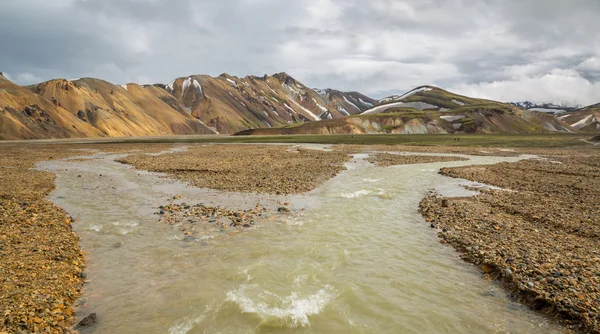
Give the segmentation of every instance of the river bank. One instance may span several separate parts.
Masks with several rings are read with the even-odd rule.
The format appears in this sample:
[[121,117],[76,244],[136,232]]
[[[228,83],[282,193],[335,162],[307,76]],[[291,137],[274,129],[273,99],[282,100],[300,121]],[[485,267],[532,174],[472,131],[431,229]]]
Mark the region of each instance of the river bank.
[[597,151],[590,150],[586,154],[582,152],[555,152],[553,157],[546,159],[525,160],[515,163],[504,163],[488,166],[471,166],[455,168],[443,168],[440,173],[447,176],[462,178],[499,187],[506,190],[486,190],[480,195],[473,198],[443,198],[439,196],[426,197],[420,204],[420,210],[427,221],[436,228],[442,241],[451,245],[458,250],[464,260],[479,266],[488,279],[496,279],[517,298],[534,309],[563,320],[571,329],[583,332],[600,333],[600,205],[600,157]]
[[[53,173],[35,170],[36,164],[42,161],[55,160],[89,154],[90,148],[82,145],[64,146],[2,146],[0,160],[0,257],[2,264],[0,268],[0,333],[38,332],[61,333],[69,329],[75,320],[73,303],[79,296],[85,280],[85,257],[78,244],[78,237],[72,230],[73,221],[67,212],[46,199],[55,187]],[[94,150],[122,151],[124,147],[108,145],[93,146]],[[152,149],[159,150],[165,145],[156,145]]]
[[71,220],[66,212],[44,198],[54,189],[54,174],[31,170],[38,161],[68,157],[70,153],[53,150],[20,148],[3,148],[0,160],[0,258],[2,262],[0,274],[0,332],[46,332],[59,333],[67,329],[74,321],[73,301],[78,297],[84,280],[82,273],[85,267],[84,256],[78,245],[78,238],[71,230]]

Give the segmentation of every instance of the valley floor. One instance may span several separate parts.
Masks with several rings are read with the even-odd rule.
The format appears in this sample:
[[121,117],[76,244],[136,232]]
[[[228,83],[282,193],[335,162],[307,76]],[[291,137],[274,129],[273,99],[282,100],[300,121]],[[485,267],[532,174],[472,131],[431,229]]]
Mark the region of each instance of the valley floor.
[[[517,156],[521,154],[538,154],[549,158],[482,167],[470,167],[442,170],[445,175],[483,182],[514,191],[487,191],[472,199],[442,199],[434,196],[424,199],[420,206],[423,216],[438,229],[441,239],[456,248],[467,261],[480,265],[487,278],[497,279],[532,307],[567,321],[576,329],[598,332],[600,301],[600,246],[600,211],[598,193],[600,186],[600,153],[593,145],[570,149],[538,148],[552,145],[536,139],[530,148],[506,148],[502,144],[495,148],[460,146],[323,145],[218,145],[158,143],[76,143],[56,145],[0,145],[0,257],[2,261],[0,274],[0,332],[61,332],[73,325],[75,318],[72,306],[85,282],[85,257],[71,228],[72,221],[67,212],[49,202],[45,197],[54,189],[54,174],[35,170],[37,162],[89,155],[98,151],[130,154],[118,160],[139,169],[161,172],[195,186],[229,191],[280,194],[293,194],[308,192],[342,171],[351,154],[370,152],[405,152],[454,153],[497,156]],[[386,153],[373,154],[368,161],[383,166],[461,159],[441,156],[411,157]],[[581,138],[565,137],[563,144],[579,144]],[[175,146],[183,151],[149,155],[171,149]],[[347,137],[351,144],[361,140]]]

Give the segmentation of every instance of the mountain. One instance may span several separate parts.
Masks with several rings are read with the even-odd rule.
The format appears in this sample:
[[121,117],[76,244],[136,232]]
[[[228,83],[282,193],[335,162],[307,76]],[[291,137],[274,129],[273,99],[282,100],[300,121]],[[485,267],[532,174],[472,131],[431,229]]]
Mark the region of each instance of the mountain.
[[114,137],[121,136],[137,136],[187,134],[210,134],[214,132],[187,113],[181,105],[167,93],[160,89],[152,86],[143,87],[136,84],[130,84],[118,86],[102,80],[90,78],[73,80],[57,79],[28,87],[31,92],[39,95],[59,107],[63,108],[83,122],[92,126],[98,130],[102,136]]
[[507,103],[516,106],[522,109],[553,114],[560,114],[571,111],[574,111],[582,107],[578,106],[576,107],[563,105],[559,105],[552,103],[535,103],[528,101],[524,101],[522,102],[510,102]]
[[356,92],[344,92],[332,89],[310,89],[284,72],[272,75],[237,77],[225,74],[216,77],[197,75],[176,78],[167,84],[141,85],[132,83],[119,86],[99,79],[87,78],[73,80],[57,79],[26,87],[18,86],[2,76],[0,80],[0,139],[137,136],[156,136],[186,134],[229,134],[252,129],[246,133],[464,133],[521,133],[590,131],[597,123],[596,108],[566,115],[560,119],[546,113],[523,109],[509,104],[457,95],[433,86],[420,86],[402,95],[391,96],[378,101]]
[[582,132],[600,132],[600,103],[593,105],[579,109],[575,111],[566,113],[558,117],[562,121],[568,124],[575,129]]
[[228,134],[247,129],[278,126],[337,118],[359,113],[372,106],[377,101],[356,92],[343,92],[330,89],[316,91],[305,86],[284,72],[273,75],[260,77],[250,76],[242,78],[223,74],[218,77],[199,75],[176,78],[168,84],[140,85],[132,83],[125,85],[116,85],[99,79],[87,78],[71,80],[57,79],[26,87],[18,86],[2,76],[0,80],[0,139],[66,138],[72,137],[154,136],[188,134]]
[[507,103],[518,107],[524,109],[528,109],[533,108],[537,106],[538,105],[530,101],[524,101],[520,102],[509,102]]
[[67,110],[32,92],[27,88],[16,85],[7,79],[0,73],[0,139],[29,139],[52,138],[85,137],[95,137],[103,135],[99,130],[79,119]]
[[336,109],[346,116],[354,114],[359,114],[371,108],[378,103],[378,101],[357,92],[346,92],[330,89],[314,89],[327,103],[328,106]]
[[374,100],[358,93],[345,93],[332,90],[316,91],[307,87],[285,73],[280,73],[270,76],[266,75],[262,77],[250,76],[239,78],[225,73],[217,77],[213,77],[205,75],[195,75],[177,78],[166,85],[155,85],[171,93],[194,116],[209,126],[214,128],[220,133],[234,133],[242,130],[256,128],[267,128],[287,125],[292,123],[317,121],[342,117],[351,114],[359,113]]
[[324,134],[331,133],[473,133],[538,133],[559,131],[564,132],[575,132],[570,126],[551,115],[532,111],[523,110],[515,106],[494,101],[472,98],[455,94],[433,86],[420,86],[402,95],[395,95],[379,100],[378,104],[358,115],[320,122],[314,122],[301,125],[293,125],[276,129],[261,129],[243,132],[240,134],[279,134],[312,133]]

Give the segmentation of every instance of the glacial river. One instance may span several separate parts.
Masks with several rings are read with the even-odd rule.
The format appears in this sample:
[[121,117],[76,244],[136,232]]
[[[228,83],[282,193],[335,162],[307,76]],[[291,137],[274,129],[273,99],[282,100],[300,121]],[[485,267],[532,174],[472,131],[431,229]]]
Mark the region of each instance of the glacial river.
[[[419,202],[432,188],[445,195],[469,195],[473,193],[459,186],[460,180],[444,177],[437,173],[440,167],[513,161],[517,158],[473,157],[467,161],[409,165],[380,168],[369,165],[360,154],[347,164],[348,169],[307,195],[283,197],[236,194],[191,188],[180,182],[114,162],[115,155],[98,154],[88,161],[56,161],[43,163],[40,167],[57,173],[56,188],[49,198],[76,219],[73,226],[87,257],[87,281],[77,307],[79,319],[94,311],[100,322],[82,333],[453,333],[553,333],[561,330],[551,321],[510,300],[496,283],[483,280],[478,269],[462,261],[451,247],[440,244],[436,234],[417,212]],[[201,232],[196,240],[186,240],[178,227],[159,222],[158,207],[166,204],[176,195],[182,196],[176,202],[201,203],[249,209],[259,202],[275,211],[279,201],[291,201],[295,215],[287,216],[275,213],[247,229],[199,227]]]

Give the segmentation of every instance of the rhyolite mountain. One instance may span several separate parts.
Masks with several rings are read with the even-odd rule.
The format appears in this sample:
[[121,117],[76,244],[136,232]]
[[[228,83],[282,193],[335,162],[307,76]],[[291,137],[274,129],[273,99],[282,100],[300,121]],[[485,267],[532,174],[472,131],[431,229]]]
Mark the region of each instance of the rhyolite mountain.
[[95,137],[103,135],[100,131],[89,124],[79,120],[77,116],[40,95],[34,93],[27,88],[13,83],[0,74],[0,139],[24,139],[47,138],[84,137]]
[[562,121],[568,124],[573,128],[581,132],[600,132],[600,102],[599,104],[591,105],[574,111],[561,114],[558,118]]
[[273,75],[237,77],[226,74],[215,77],[204,75],[194,75],[176,78],[167,84],[143,85],[134,84],[116,85],[99,79],[87,78],[73,80],[57,79],[25,87],[17,85],[0,75],[0,139],[76,138],[81,137],[160,136],[198,134],[231,134],[257,128],[246,133],[456,133],[509,133],[574,132],[579,129],[590,130],[597,117],[579,118],[574,113],[562,119],[543,113],[525,110],[508,104],[457,95],[432,86],[419,87],[403,95],[392,96],[378,101],[356,92],[344,92],[332,89],[311,89],[285,73],[278,73]]
[[277,127],[294,123],[316,121],[336,118],[359,113],[371,106],[374,100],[358,93],[347,93],[331,90],[312,90],[285,73],[278,73],[271,76],[248,76],[240,78],[226,74],[215,77],[204,75],[195,75],[177,78],[166,85],[155,85],[170,93],[180,102],[189,113],[220,133],[234,133],[245,129]]
[[246,129],[283,126],[289,124],[332,119],[360,113],[376,104],[375,100],[355,92],[343,92],[329,89],[323,90],[311,90],[284,72],[269,76],[249,76],[240,78],[226,74],[215,77],[204,75],[194,75],[175,79],[168,84],[142,85],[135,84],[117,85],[99,79],[87,78],[71,80],[57,79],[25,87],[19,86],[0,76],[0,139],[28,139],[84,137],[158,136],[197,134],[230,134]]
[[508,104],[488,100],[472,98],[455,94],[433,86],[420,86],[402,95],[395,95],[379,100],[377,105],[359,114],[337,119],[283,127],[275,129],[262,129],[248,130],[240,133],[241,135],[254,134],[351,134],[374,133],[404,133],[408,134],[423,133],[524,133],[577,132],[570,125],[549,114],[527,110]]

